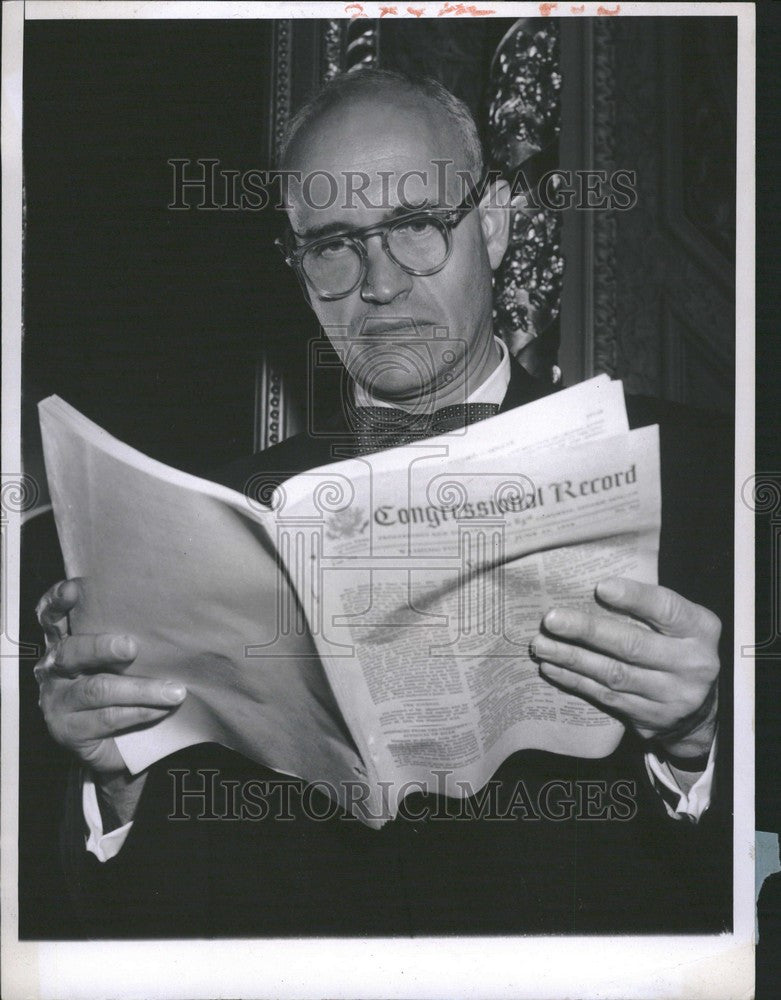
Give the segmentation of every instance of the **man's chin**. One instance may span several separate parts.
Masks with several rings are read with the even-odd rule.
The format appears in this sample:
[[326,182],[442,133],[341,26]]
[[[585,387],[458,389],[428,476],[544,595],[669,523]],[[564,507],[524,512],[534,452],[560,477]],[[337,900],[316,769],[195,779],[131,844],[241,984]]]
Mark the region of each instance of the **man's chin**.
[[367,382],[363,381],[359,383],[366,394],[372,398],[386,404],[403,408],[411,406],[430,394],[430,384],[407,380],[378,378]]
[[372,395],[387,396],[400,399],[414,397],[430,385],[435,378],[434,359],[426,345],[419,343],[414,345],[402,344],[388,339],[351,347],[348,368],[353,379]]
[[346,365],[352,378],[368,393],[397,402],[413,400],[442,388],[453,378],[460,360],[455,351],[450,351],[450,357],[443,357],[442,344],[416,340],[405,342],[388,337],[351,345]]

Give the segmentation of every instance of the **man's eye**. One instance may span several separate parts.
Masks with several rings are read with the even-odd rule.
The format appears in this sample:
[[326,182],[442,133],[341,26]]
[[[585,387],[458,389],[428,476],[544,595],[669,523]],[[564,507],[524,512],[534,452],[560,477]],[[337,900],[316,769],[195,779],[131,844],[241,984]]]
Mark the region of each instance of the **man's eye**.
[[395,229],[398,235],[403,237],[416,238],[426,237],[431,235],[437,230],[435,225],[429,218],[422,218],[418,219],[413,219],[403,223]]
[[335,239],[319,246],[312,250],[320,259],[329,259],[339,257],[351,251],[351,245],[346,239]]

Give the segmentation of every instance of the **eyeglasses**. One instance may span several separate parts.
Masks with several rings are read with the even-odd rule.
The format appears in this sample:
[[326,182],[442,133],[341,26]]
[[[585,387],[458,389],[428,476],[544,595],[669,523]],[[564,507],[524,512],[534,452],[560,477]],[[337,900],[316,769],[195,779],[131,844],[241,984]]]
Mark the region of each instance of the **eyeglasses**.
[[368,268],[368,253],[365,240],[373,236],[380,236],[384,253],[404,271],[415,276],[430,276],[444,268],[452,252],[452,231],[476,206],[479,200],[477,188],[472,186],[461,204],[451,209],[430,208],[403,214],[388,222],[318,238],[301,246],[295,246],[293,232],[275,241],[287,264],[294,268],[305,291],[308,284],[323,300],[335,300],[348,296],[364,282]]

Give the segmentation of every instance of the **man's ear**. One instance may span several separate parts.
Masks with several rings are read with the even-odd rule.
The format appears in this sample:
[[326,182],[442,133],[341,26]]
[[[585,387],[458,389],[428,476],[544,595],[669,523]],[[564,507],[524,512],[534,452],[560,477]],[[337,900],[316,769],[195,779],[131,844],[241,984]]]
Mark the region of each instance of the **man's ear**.
[[498,180],[485,191],[478,208],[484,240],[492,270],[496,270],[504,257],[510,236],[511,210],[510,185],[504,180]]

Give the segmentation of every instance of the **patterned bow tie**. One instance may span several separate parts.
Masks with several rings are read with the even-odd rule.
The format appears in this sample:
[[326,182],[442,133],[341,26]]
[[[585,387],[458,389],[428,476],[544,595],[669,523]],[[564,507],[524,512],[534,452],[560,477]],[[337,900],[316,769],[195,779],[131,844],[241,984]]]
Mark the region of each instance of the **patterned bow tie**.
[[403,445],[421,439],[461,428],[497,414],[500,408],[498,403],[469,403],[447,406],[431,413],[411,414],[406,411],[390,407],[362,406],[356,407],[352,416],[352,423],[357,436],[359,454],[366,454]]

